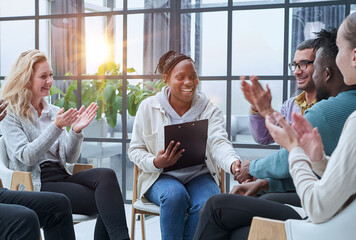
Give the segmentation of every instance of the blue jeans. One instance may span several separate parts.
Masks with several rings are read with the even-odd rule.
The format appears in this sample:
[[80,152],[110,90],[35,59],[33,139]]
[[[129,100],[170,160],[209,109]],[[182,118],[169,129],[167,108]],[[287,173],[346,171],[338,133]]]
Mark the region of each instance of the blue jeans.
[[210,197],[220,192],[219,188],[211,175],[208,172],[207,174],[201,175],[191,180],[191,181],[184,185],[175,178],[171,176],[161,175],[157,180],[145,194],[146,199],[160,206],[160,223],[162,240],[192,240],[199,220],[199,211],[201,208]]

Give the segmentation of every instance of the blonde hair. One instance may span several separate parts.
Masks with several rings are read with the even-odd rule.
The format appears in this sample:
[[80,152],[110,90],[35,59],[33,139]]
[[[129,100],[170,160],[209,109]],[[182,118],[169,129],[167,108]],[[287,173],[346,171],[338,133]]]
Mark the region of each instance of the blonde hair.
[[20,55],[12,67],[10,72],[6,78],[5,77],[5,82],[1,90],[2,94],[2,98],[8,103],[8,108],[13,114],[18,115],[27,120],[32,121],[34,117],[30,106],[32,97],[31,84],[31,77],[33,73],[33,69],[35,64],[39,62],[48,61],[46,55],[38,50],[34,49],[33,50],[29,50],[22,53]]
[[348,41],[349,45],[352,49],[355,48],[356,48],[356,42],[355,38],[356,30],[356,12],[353,12],[345,18],[344,30],[344,36],[347,41]]

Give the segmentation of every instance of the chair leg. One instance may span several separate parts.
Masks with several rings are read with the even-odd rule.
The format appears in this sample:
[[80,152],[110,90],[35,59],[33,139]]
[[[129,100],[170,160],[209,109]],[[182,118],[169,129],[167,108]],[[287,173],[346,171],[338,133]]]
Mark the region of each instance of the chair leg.
[[134,208],[132,208],[131,224],[131,240],[134,240],[135,238],[135,217],[136,213]]
[[142,236],[142,240],[145,240],[145,221],[144,214],[140,214],[141,222],[141,228]]

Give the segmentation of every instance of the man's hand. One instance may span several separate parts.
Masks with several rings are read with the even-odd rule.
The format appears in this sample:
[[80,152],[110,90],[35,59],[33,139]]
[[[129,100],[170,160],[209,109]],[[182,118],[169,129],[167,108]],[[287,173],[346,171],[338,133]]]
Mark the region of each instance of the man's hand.
[[156,168],[163,168],[168,167],[174,165],[181,156],[184,151],[184,149],[182,149],[178,151],[179,145],[180,147],[180,142],[178,142],[175,144],[174,145],[174,141],[171,141],[167,147],[166,150],[160,150],[157,156],[153,161],[154,164]]
[[254,94],[252,89],[252,85],[246,82],[246,77],[244,76],[240,76],[241,84],[241,88],[245,98],[251,105],[252,110],[257,111],[258,111],[256,106],[254,105],[255,103],[255,99]]
[[238,194],[248,196],[256,196],[259,191],[267,190],[269,189],[269,185],[268,180],[264,179],[265,180],[258,180],[253,182],[245,183],[238,185],[234,185],[234,186],[230,192],[230,194]]
[[267,116],[273,113],[274,111],[271,105],[272,98],[270,89],[269,88],[267,84],[266,87],[267,90],[264,90],[258,80],[258,77],[254,76],[250,76],[250,79],[252,83],[251,85],[246,82],[245,80],[245,76],[241,76],[240,78],[241,82],[241,88],[247,101],[249,101],[253,110],[258,111],[261,116],[265,118]]
[[236,180],[240,183],[242,183],[248,181],[252,181],[253,179],[249,172],[249,168],[251,161],[252,160],[244,160],[241,164],[240,171],[237,171],[234,175],[234,180]]

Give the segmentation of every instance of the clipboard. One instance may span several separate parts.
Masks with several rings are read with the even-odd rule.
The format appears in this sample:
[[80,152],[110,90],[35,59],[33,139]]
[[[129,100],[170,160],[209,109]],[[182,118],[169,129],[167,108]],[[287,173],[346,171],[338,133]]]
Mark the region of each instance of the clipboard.
[[175,143],[180,142],[181,144],[179,149],[185,149],[182,155],[174,165],[166,168],[162,171],[166,172],[183,168],[204,164],[205,160],[205,156],[207,140],[208,126],[208,119],[203,119],[205,120],[201,120],[179,124],[169,125],[164,127],[165,135],[165,150],[169,144],[173,140]]

